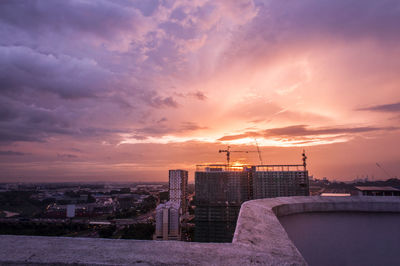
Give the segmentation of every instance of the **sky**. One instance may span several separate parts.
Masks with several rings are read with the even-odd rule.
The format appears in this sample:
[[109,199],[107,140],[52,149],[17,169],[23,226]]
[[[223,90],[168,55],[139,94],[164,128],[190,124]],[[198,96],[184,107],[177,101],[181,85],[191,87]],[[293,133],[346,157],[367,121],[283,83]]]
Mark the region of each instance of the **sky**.
[[[263,164],[301,164],[302,149],[307,152],[309,172],[317,178],[348,180],[369,175],[369,179],[386,179],[400,175],[400,2],[396,0],[237,0],[233,1],[167,0],[80,0],[62,1],[40,0],[2,0],[0,7],[0,182],[137,181],[168,181],[168,169],[190,169],[190,181],[196,164],[225,163],[225,154],[217,151],[228,146],[237,151],[253,151],[249,153],[232,153],[232,163],[260,164],[256,144],[260,146]],[[388,174],[376,166],[378,162]]]

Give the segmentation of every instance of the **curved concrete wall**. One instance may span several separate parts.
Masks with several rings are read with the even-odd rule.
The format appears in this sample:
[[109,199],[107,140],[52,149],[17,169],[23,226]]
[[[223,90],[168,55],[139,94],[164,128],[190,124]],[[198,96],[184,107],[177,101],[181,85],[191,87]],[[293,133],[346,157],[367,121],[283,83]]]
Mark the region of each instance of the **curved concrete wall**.
[[261,250],[276,257],[284,257],[296,264],[307,264],[302,256],[288,236],[286,232],[280,223],[278,217],[297,213],[312,212],[333,212],[337,211],[362,212],[400,212],[400,197],[317,197],[288,197],[265,199],[250,201],[244,203],[241,208],[234,236],[233,243],[251,247],[256,250]]
[[39,264],[52,265],[79,264],[118,265],[130,265],[134,264],[147,265],[268,265],[306,265],[306,262],[288,236],[277,217],[285,215],[303,212],[328,211],[400,212],[400,197],[351,197],[343,198],[331,197],[289,197],[285,198],[262,199],[250,201],[243,204],[241,208],[234,237],[233,243],[195,243],[172,241],[151,241],[53,237],[21,236],[0,236],[0,264],[13,265]]

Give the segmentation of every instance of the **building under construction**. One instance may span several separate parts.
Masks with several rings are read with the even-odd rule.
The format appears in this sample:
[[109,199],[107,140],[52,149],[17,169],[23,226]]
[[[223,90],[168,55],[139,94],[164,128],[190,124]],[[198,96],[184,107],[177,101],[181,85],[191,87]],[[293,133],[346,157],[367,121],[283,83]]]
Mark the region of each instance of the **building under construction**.
[[198,165],[195,174],[195,220],[196,224],[195,231],[195,241],[202,242],[231,242],[234,231],[241,204],[247,200],[265,198],[288,196],[309,196],[309,189],[308,172],[306,169],[306,158],[303,152],[303,164],[295,165],[265,165],[247,166],[217,165],[213,164],[207,165]]
[[261,165],[252,167],[252,177],[253,199],[270,198],[274,197],[295,196],[309,196],[309,187],[308,170],[302,169],[303,165]]
[[250,185],[251,173],[251,168],[243,167],[230,167],[226,165],[198,165],[195,174],[195,200],[196,204],[195,213],[195,219],[196,223],[195,232],[195,240],[199,242],[230,242],[236,225],[236,220],[239,213],[241,204],[245,201],[251,199],[251,189]]

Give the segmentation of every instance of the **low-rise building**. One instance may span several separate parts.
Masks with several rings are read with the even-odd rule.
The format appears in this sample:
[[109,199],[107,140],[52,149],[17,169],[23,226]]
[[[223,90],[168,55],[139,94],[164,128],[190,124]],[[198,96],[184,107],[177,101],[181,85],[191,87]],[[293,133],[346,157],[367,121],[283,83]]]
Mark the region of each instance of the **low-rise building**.
[[382,187],[374,186],[357,186],[355,187],[357,191],[359,196],[400,196],[400,190],[389,186]]

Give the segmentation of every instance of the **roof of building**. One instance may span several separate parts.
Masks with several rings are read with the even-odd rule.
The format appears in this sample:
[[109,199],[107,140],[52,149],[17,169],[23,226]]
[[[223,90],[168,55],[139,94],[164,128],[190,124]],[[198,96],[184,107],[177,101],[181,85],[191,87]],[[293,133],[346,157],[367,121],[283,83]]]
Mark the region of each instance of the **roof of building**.
[[167,201],[167,202],[159,204],[156,208],[158,210],[164,208],[172,208],[179,209],[180,205],[179,202],[171,201]]
[[351,194],[349,193],[323,193],[319,196],[333,197],[331,196],[336,197],[342,197],[351,196]]
[[362,191],[400,191],[400,190],[389,186],[382,187],[374,186],[356,186],[355,188]]

